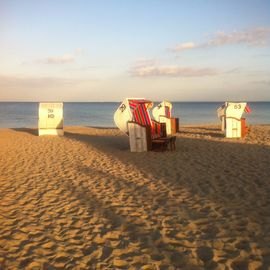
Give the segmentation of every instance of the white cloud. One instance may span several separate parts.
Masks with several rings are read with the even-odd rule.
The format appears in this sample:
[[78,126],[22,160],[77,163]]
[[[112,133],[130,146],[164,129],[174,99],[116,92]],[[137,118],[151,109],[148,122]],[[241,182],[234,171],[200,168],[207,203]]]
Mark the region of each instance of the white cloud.
[[270,27],[258,27],[256,28],[251,28],[244,30],[239,31],[235,31],[228,33],[222,32],[222,31],[209,35],[209,39],[205,42],[197,44],[191,41],[186,43],[179,44],[170,49],[170,50],[174,52],[178,52],[184,50],[192,49],[197,48],[204,48],[217,47],[227,45],[242,44],[255,47],[260,47],[268,45],[270,40]]
[[68,53],[63,55],[53,56],[49,56],[45,58],[41,59],[39,59],[35,62],[46,64],[64,64],[71,63],[75,62],[76,58],[81,55],[85,53],[85,50],[81,48],[76,48],[73,53]]
[[46,58],[37,60],[37,62],[45,64],[63,64],[75,62],[75,57],[71,54],[65,54],[61,56],[50,56]]
[[139,77],[150,77],[154,76],[165,77],[195,77],[208,76],[217,75],[219,74],[218,70],[209,68],[201,68],[187,67],[172,65],[164,65],[158,66],[152,65],[148,65],[146,66],[139,66],[141,67],[136,66],[131,69],[130,72],[131,75]]
[[213,37],[203,46],[209,47],[213,47],[225,45],[230,44],[246,44],[250,46],[265,46],[269,42],[270,34],[270,27],[260,27],[258,28],[254,28],[241,31],[234,31],[230,33],[227,34],[223,32],[218,32],[213,35]]
[[136,61],[135,62],[134,66],[137,67],[142,67],[150,65],[154,65],[158,62],[154,59],[142,58],[140,58]]
[[159,64],[157,60],[153,59],[141,58],[136,61],[129,71],[130,75],[134,76],[135,77],[195,77],[216,75],[220,73],[218,70],[210,68],[202,68],[190,67],[175,65],[163,65]]
[[187,43],[183,43],[176,46],[170,49],[173,51],[180,51],[184,50],[193,49],[197,47],[195,44],[196,43],[190,42],[185,42]]

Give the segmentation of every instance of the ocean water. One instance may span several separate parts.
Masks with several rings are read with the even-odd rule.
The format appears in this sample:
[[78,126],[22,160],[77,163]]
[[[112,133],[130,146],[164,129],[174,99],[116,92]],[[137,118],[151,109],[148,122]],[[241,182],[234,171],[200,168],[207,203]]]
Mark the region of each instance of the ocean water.
[[[120,102],[90,102],[84,103],[66,102],[64,105],[64,124],[69,126],[70,125],[93,126],[100,127],[115,127],[113,119],[113,114],[120,104]],[[38,103],[34,102],[0,102],[0,127],[12,128],[31,127],[37,127],[38,121]],[[224,102],[173,102],[173,110],[172,115],[180,118],[180,124],[220,124],[216,113],[216,109],[221,106]],[[270,102],[249,102],[252,112],[245,115],[248,124],[270,124]]]

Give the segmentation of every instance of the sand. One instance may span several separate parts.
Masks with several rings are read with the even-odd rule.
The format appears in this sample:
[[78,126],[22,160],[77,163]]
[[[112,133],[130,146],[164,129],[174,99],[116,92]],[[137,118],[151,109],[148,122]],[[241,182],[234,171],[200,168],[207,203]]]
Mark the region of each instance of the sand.
[[128,138],[116,129],[101,129],[86,127],[65,127],[65,137],[37,137],[35,129],[0,129],[0,269],[184,269],[188,270],[197,269],[270,269],[270,126],[251,126],[248,135],[245,139],[224,139],[217,126],[182,127],[181,132],[177,134],[176,151],[160,152],[130,153]]

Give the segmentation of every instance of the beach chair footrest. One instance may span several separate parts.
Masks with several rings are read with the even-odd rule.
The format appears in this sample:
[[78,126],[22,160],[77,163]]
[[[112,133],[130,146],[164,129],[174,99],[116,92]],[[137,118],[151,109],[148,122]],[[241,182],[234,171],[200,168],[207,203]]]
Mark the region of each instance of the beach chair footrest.
[[170,150],[172,151],[176,149],[176,136],[170,136],[168,137],[160,138],[152,140],[152,146],[153,150],[156,150],[165,151],[169,148],[167,147],[170,146]]

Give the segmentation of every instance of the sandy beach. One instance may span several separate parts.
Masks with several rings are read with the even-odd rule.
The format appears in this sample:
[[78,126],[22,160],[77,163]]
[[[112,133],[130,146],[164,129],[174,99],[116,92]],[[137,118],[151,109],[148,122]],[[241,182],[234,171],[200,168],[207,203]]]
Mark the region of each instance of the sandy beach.
[[270,126],[251,126],[245,139],[225,139],[217,126],[182,126],[176,140],[176,151],[137,153],[130,153],[128,138],[118,130],[86,127],[65,127],[65,137],[38,137],[36,129],[0,129],[0,269],[140,269],[144,270],[157,269],[163,270],[183,269],[187,270],[200,269],[210,269],[259,270],[270,269]]

